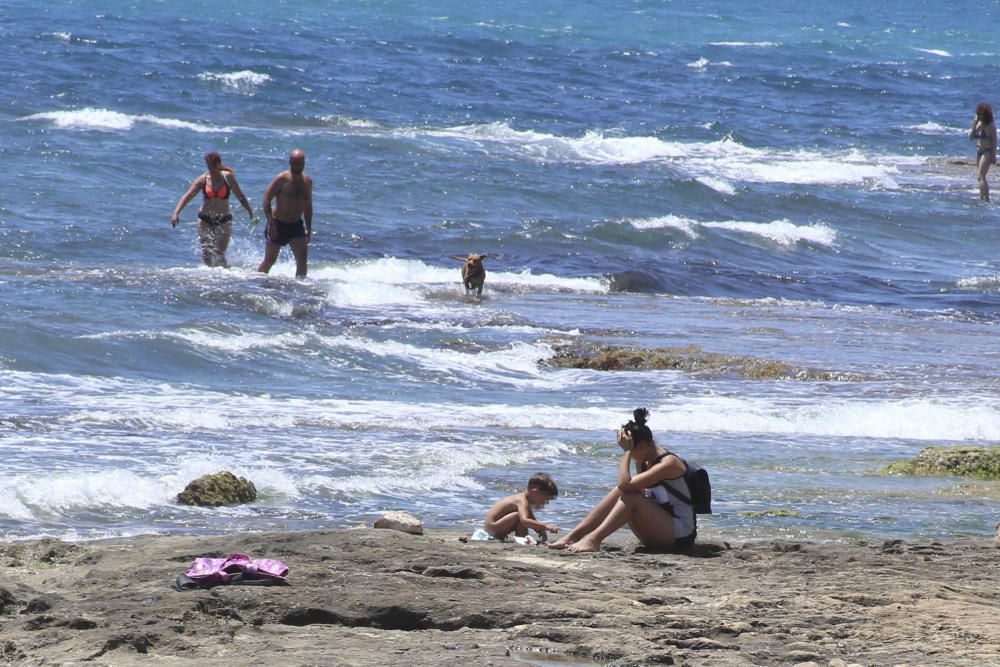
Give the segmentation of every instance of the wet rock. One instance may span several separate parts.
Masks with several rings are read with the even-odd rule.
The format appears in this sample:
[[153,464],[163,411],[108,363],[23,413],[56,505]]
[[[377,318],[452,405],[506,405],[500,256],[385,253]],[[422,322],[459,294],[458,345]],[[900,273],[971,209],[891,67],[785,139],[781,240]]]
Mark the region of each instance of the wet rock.
[[395,530],[410,534],[419,535],[423,535],[423,528],[420,520],[406,512],[398,511],[390,511],[374,521],[373,528]]
[[24,652],[20,650],[14,642],[10,641],[5,641],[0,644],[0,660],[12,664],[16,664],[24,660],[26,656]]
[[0,547],[0,552],[7,561],[7,566],[49,566],[72,562],[81,551],[80,547],[51,538],[44,538],[36,542],[21,544],[13,544]]
[[887,474],[938,476],[961,476],[981,479],[1000,480],[1000,447],[955,446],[957,447],[928,447],[912,459],[893,463],[884,468]]
[[12,613],[17,603],[17,599],[12,592],[4,588],[0,588],[0,615],[10,613]]
[[669,348],[630,348],[594,345],[587,343],[574,342],[556,347],[556,354],[542,363],[559,368],[574,368],[606,371],[627,370],[672,370],[704,375],[736,375],[755,380],[850,381],[862,381],[862,377],[858,374],[826,371],[795,367],[787,363],[745,356],[728,355],[706,352],[695,346]]
[[177,502],[186,505],[212,507],[254,502],[257,498],[257,491],[253,483],[242,477],[237,477],[229,471],[221,471],[217,473],[203,476],[189,483],[184,490],[177,497]]

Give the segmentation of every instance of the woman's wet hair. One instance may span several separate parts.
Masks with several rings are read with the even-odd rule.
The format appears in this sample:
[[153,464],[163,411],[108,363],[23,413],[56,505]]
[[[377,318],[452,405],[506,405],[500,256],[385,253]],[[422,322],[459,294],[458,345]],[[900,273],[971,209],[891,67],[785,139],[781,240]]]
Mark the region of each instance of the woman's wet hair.
[[636,408],[633,412],[633,419],[622,426],[623,430],[630,435],[634,444],[638,444],[642,442],[653,442],[653,436],[651,431],[646,424],[650,413],[646,407]]
[[991,105],[986,103],[977,104],[976,113],[977,118],[985,125],[992,124],[994,120],[993,110]]
[[221,154],[217,151],[210,151],[204,155],[204,159],[207,164],[218,168],[223,171],[227,171],[233,174],[233,169],[223,164]]

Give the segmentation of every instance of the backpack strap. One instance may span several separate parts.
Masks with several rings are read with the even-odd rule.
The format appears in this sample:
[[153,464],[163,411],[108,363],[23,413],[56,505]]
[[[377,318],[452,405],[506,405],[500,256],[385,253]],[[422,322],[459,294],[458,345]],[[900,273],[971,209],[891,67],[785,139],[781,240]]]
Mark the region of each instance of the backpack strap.
[[[658,483],[669,493],[673,495],[686,504],[693,507],[693,501],[689,496],[676,489],[672,485],[665,483],[669,480],[662,480]],[[673,479],[685,479],[689,468],[687,461],[681,457],[667,450],[665,453],[653,458],[653,466],[666,456],[673,455],[679,459],[685,466],[685,472],[681,477]]]

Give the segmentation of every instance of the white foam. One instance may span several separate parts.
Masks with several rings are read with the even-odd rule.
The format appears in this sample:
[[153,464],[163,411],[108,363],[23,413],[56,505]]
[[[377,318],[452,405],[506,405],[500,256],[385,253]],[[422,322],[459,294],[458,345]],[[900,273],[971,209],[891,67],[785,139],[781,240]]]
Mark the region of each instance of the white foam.
[[653,218],[641,219],[630,219],[626,221],[637,229],[661,229],[665,228],[678,230],[693,238],[698,237],[695,227],[700,224],[698,221],[673,215],[666,215]]
[[170,502],[172,494],[162,481],[138,475],[128,470],[116,469],[94,472],[69,472],[17,478],[12,482],[18,496],[23,499],[24,505],[47,512],[63,513],[75,508],[90,507],[115,507],[145,509]]
[[259,73],[249,70],[238,71],[225,73],[200,73],[197,78],[207,82],[218,82],[225,88],[231,91],[243,94],[250,94],[256,91],[257,88],[273,80],[268,74]]
[[374,129],[380,127],[379,123],[370,120],[362,119],[358,119],[340,115],[326,115],[319,118],[321,122],[337,127],[346,127],[360,129]]
[[[21,475],[6,477],[0,487],[0,515],[23,521],[34,521],[46,516],[63,515],[82,510],[144,510],[173,504],[177,493],[192,479],[224,469],[251,480],[262,496],[277,495],[292,498],[300,496],[294,480],[287,474],[277,469],[249,467],[233,461],[231,457],[202,455],[185,455],[170,470],[158,475],[156,469],[141,475],[125,469],[67,471],[40,475]],[[220,512],[241,513],[247,510],[238,508],[218,508]]]
[[686,151],[683,145],[666,142],[654,137],[607,137],[598,132],[590,131],[579,138],[566,138],[541,132],[515,130],[502,121],[488,124],[459,126],[426,132],[428,136],[464,140],[482,144],[493,143],[515,148],[542,161],[579,161],[614,164],[633,164],[666,157],[682,157]]
[[34,514],[30,508],[23,503],[17,492],[17,478],[12,478],[8,477],[0,487],[0,517],[4,517],[20,521],[28,521],[36,519]]
[[234,128],[204,125],[168,118],[163,118],[147,114],[139,115],[131,115],[105,109],[85,108],[81,109],[37,113],[19,119],[25,121],[43,120],[52,122],[59,129],[110,131],[129,131],[138,123],[145,123],[173,129],[183,129],[201,133],[232,132]]
[[905,129],[928,135],[945,135],[964,134],[966,130],[958,127],[942,125],[935,122],[929,121],[924,123],[920,124],[906,126]]
[[435,493],[447,488],[450,492],[483,489],[482,485],[468,474],[486,467],[502,467],[558,457],[571,451],[564,443],[552,441],[535,442],[526,447],[523,442],[506,440],[486,439],[477,441],[474,448],[457,447],[449,443],[418,456],[408,448],[380,452],[396,463],[378,467],[377,472],[361,472],[347,477],[311,476],[306,480],[306,485],[352,495],[386,493],[397,494],[411,492]]
[[303,347],[316,340],[317,336],[306,330],[291,332],[286,331],[279,334],[250,332],[244,331],[224,332],[196,329],[184,329],[174,332],[163,332],[159,336],[178,339],[186,342],[195,348],[208,349],[235,354],[261,349],[284,348],[298,348]]
[[975,276],[959,279],[956,284],[961,288],[971,289],[992,288],[1000,287],[1000,275],[990,275],[988,276]]
[[695,69],[704,69],[710,62],[709,60],[701,56],[698,60],[691,62],[687,63],[687,67]]
[[698,238],[697,228],[719,229],[759,236],[782,245],[792,245],[800,241],[825,246],[834,246],[837,235],[836,230],[822,223],[807,225],[797,225],[786,219],[769,222],[731,221],[703,222],[671,215],[652,218],[625,221],[638,229],[647,229],[670,228],[682,231],[693,238]]
[[716,191],[726,195],[735,195],[736,191],[732,184],[722,179],[706,176],[701,176],[695,179],[698,182]]
[[823,224],[805,225],[796,225],[787,220],[778,220],[766,223],[735,221],[721,222],[706,222],[703,226],[707,228],[713,228],[739,232],[763,237],[782,245],[792,245],[801,241],[826,246],[834,245],[837,231]]
[[930,49],[920,48],[914,47],[914,50],[921,52],[939,56],[944,57],[952,57],[951,53],[945,50],[937,49]]
[[928,441],[994,441],[1000,438],[1000,407],[994,399],[951,401],[928,399],[879,400],[875,401],[846,400],[787,405],[766,400],[716,397],[707,397],[658,409],[670,413],[669,423],[659,427],[680,431],[732,433],[747,433],[864,438],[889,438]]
[[779,43],[766,41],[751,42],[739,41],[717,41],[708,43],[713,46],[739,47],[756,48],[767,48],[779,46]]
[[[330,301],[342,306],[367,307],[382,305],[419,305],[425,301],[426,293],[421,288],[455,284],[460,290],[460,263],[449,258],[447,265],[431,265],[419,260],[409,260],[389,257],[337,265],[327,265],[312,270],[310,275],[317,281],[327,283]],[[487,259],[486,264],[488,273],[487,290],[493,285],[566,291],[606,293],[610,287],[605,278],[563,277],[548,274],[537,274],[528,269],[518,272],[499,271],[492,268]]]
[[710,142],[688,142],[670,141],[651,136],[629,137],[608,136],[598,131],[588,131],[581,137],[565,137],[533,131],[518,131],[501,121],[489,124],[460,126],[427,132],[426,136],[473,142],[480,146],[495,145],[502,149],[516,151],[543,162],[560,161],[626,165],[662,161],[692,178],[727,195],[736,193],[731,183],[785,183],[811,185],[863,184],[870,182],[886,188],[897,188],[893,177],[902,165],[923,164],[925,158],[892,155],[872,156],[855,150],[827,154],[805,149],[792,151],[763,148],[750,148],[728,138]]
[[[456,428],[455,414],[461,414],[461,424],[476,424],[477,429],[535,429],[610,432],[628,408],[610,403],[587,406],[452,402],[412,402],[281,396],[281,421],[275,422],[274,397],[264,394],[226,394],[157,382],[7,372],[0,396],[5,400],[35,400],[46,403],[57,413],[68,408],[77,409],[59,422],[71,429],[79,419],[91,419],[90,427],[110,419],[116,423],[141,418],[154,428],[166,425],[182,434],[190,425],[187,420],[208,412],[225,414],[220,420],[203,422],[224,434],[236,427],[260,429],[296,426],[355,429],[361,423],[368,431],[382,429],[453,432]],[[969,440],[1000,441],[1000,399],[991,395],[968,395],[947,400],[930,397],[868,400],[854,399],[791,399],[783,394],[777,396],[729,397],[715,394],[702,396],[667,392],[671,397],[651,406],[653,431],[712,433],[764,433],[792,435],[951,441]],[[544,346],[520,345],[497,351],[472,354],[447,351],[438,358],[423,350],[419,363],[447,372],[461,372],[471,377],[488,376],[491,370],[508,381],[520,373],[534,379],[547,374],[555,387],[600,378],[600,371],[538,370],[532,361]],[[409,355],[414,349],[399,343],[384,355]],[[93,405],[107,404],[109,395],[114,397],[115,411],[94,412]],[[142,492],[141,496],[152,498],[164,492]],[[84,493],[67,480],[67,488],[77,489],[68,494]],[[126,487],[131,478],[119,478],[116,483]],[[171,450],[180,441],[162,445]]]

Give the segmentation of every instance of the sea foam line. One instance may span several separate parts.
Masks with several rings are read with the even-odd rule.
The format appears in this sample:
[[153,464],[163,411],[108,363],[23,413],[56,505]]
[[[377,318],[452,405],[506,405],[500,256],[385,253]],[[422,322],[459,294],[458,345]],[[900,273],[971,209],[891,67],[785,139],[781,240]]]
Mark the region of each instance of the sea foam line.
[[835,245],[837,234],[836,230],[822,223],[807,225],[797,225],[786,219],[764,223],[745,221],[736,221],[702,222],[677,216],[669,215],[653,218],[626,220],[635,228],[644,230],[653,229],[676,229],[683,232],[692,238],[698,238],[698,229],[718,229],[743,233],[762,237],[784,246],[794,245],[800,241],[830,247]]
[[517,152],[542,162],[578,162],[626,165],[665,162],[689,176],[727,194],[734,192],[728,182],[811,184],[816,185],[860,184],[871,180],[884,188],[897,188],[893,177],[903,165],[923,164],[924,158],[891,155],[871,156],[856,150],[826,154],[811,150],[783,150],[748,147],[728,138],[707,142],[670,141],[651,136],[618,137],[591,130],[580,137],[566,137],[530,130],[517,130],[502,121],[488,124],[457,126],[440,130],[401,132],[408,136],[467,141],[481,147],[492,145],[504,150]]
[[188,130],[200,133],[213,133],[218,132],[229,133],[236,130],[232,127],[200,124],[169,118],[163,118],[148,114],[135,115],[104,109],[87,107],[83,109],[43,112],[21,117],[20,121],[51,121],[58,129],[109,131],[129,131],[139,122],[167,128]]
[[251,70],[242,70],[238,71],[225,73],[202,73],[197,76],[201,81],[220,83],[223,87],[234,92],[245,94],[251,94],[260,86],[273,80],[268,74],[258,73]]
[[[49,405],[54,419],[67,427],[83,423],[91,426],[120,424],[176,431],[204,429],[225,431],[234,428],[264,429],[309,426],[352,430],[360,423],[368,429],[394,429],[453,432],[457,429],[454,414],[462,414],[462,424],[476,424],[477,428],[535,429],[603,432],[617,424],[628,406],[586,406],[483,404],[460,402],[399,402],[387,400],[281,397],[283,409],[279,416],[272,408],[277,397],[266,394],[231,394],[157,382],[104,378],[82,378],[7,371],[0,398],[34,399]],[[1000,440],[1000,401],[996,397],[975,395],[949,400],[927,397],[868,400],[815,401],[805,398],[790,403],[785,396],[728,397],[714,396],[678,396],[652,404],[653,429],[671,432],[761,434],[926,440]],[[600,379],[600,371],[548,370],[554,378]],[[113,404],[114,410],[95,410],[95,406]],[[671,415],[661,422],[654,415]],[[199,415],[214,416],[206,422]]]

